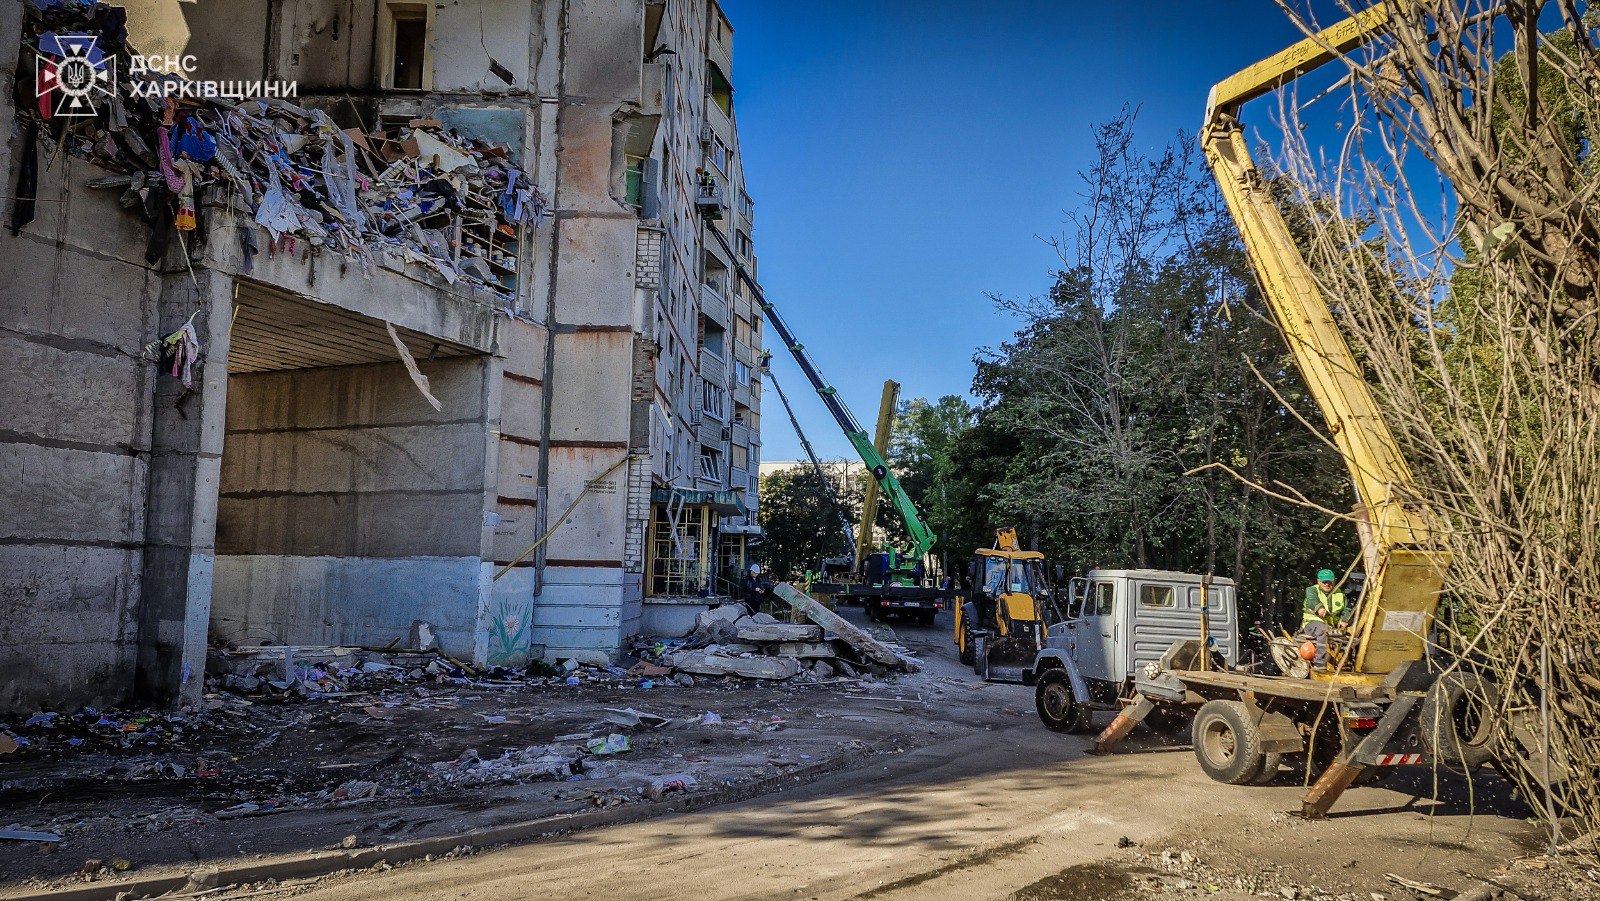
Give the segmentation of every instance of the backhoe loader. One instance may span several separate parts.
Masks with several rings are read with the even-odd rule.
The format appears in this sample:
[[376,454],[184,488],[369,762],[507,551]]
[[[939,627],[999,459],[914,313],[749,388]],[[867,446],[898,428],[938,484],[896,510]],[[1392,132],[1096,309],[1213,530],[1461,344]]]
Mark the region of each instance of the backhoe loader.
[[957,607],[954,633],[961,663],[974,666],[975,672],[987,681],[1022,682],[1044,640],[1046,626],[1061,619],[1059,615],[1049,619],[1054,599],[1045,564],[1045,555],[1037,551],[1024,551],[1019,548],[1015,528],[997,529],[994,548],[977,550],[969,572],[972,589],[966,601]]

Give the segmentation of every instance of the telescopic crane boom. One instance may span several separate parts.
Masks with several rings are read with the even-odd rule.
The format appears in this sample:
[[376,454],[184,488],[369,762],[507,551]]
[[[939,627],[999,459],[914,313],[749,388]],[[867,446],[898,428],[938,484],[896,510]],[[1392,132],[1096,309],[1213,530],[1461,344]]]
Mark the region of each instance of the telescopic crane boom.
[[760,287],[737,260],[739,259],[720,232],[708,223],[705,229],[734,263],[737,274],[762,310],[801,369],[872,475],[884,497],[894,506],[911,536],[912,546],[904,557],[911,561],[920,561],[932,550],[937,537],[927,525],[875,446],[872,437],[859,423],[838,394],[837,389],[827,382],[811,357],[773,306],[766,300]]
[[786,396],[775,375],[767,367],[767,376],[774,389],[776,390],[792,426],[823,489],[840,522],[841,529],[850,555],[853,559],[857,553],[854,529],[835,491],[832,483],[827,477]]
[[1251,158],[1240,119],[1241,106],[1374,39],[1390,21],[1391,4],[1377,4],[1218,83],[1211,92],[1200,140],[1267,300],[1353,480],[1362,508],[1364,549],[1376,568],[1369,575],[1356,626],[1354,672],[1334,681],[1373,681],[1405,662],[1421,660],[1450,559],[1430,539],[1409,468],[1279,208]]

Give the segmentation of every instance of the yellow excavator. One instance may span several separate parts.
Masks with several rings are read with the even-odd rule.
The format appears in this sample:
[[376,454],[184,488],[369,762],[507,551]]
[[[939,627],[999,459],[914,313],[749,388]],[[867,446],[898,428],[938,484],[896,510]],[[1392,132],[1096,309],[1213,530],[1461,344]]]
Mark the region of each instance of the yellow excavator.
[[1037,653],[1044,643],[1046,616],[1053,598],[1042,552],[1020,550],[1014,528],[997,529],[993,548],[976,550],[969,572],[970,595],[957,607],[953,633],[961,662],[973,666],[976,673],[987,681],[1024,682],[1024,671],[1031,668]]
[[1201,768],[1216,781],[1239,785],[1271,781],[1285,755],[1305,755],[1320,776],[1303,799],[1301,813],[1308,818],[1323,817],[1346,788],[1398,766],[1439,762],[1453,766],[1520,765],[1559,781],[1567,767],[1544,758],[1531,729],[1514,727],[1518,748],[1506,747],[1493,720],[1495,688],[1470,673],[1441,673],[1443,667],[1428,658],[1428,640],[1451,559],[1434,540],[1410,470],[1270,190],[1250,157],[1240,116],[1244,105],[1373,40],[1390,21],[1394,4],[1378,4],[1220,82],[1212,89],[1200,141],[1269,304],[1359,494],[1355,513],[1368,575],[1352,627],[1335,665],[1296,677],[1259,675],[1214,667],[1199,640],[1179,641],[1136,679],[1136,699],[1097,739],[1096,750],[1107,754],[1148,714],[1192,715],[1193,748]]

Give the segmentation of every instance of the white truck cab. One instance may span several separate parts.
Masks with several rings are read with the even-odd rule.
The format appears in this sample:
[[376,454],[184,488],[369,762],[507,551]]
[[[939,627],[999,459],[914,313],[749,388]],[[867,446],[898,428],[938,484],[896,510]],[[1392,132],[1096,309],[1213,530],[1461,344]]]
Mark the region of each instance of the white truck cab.
[[1211,651],[1231,666],[1237,662],[1240,644],[1235,585],[1231,579],[1178,572],[1143,569],[1101,569],[1070,580],[1064,620],[1049,625],[1044,646],[1037,655],[1028,680],[1036,684],[1039,715],[1047,727],[1057,731],[1081,731],[1089,727],[1093,710],[1117,710],[1122,700],[1131,697],[1134,677],[1147,664],[1156,664],[1176,640],[1206,638]]

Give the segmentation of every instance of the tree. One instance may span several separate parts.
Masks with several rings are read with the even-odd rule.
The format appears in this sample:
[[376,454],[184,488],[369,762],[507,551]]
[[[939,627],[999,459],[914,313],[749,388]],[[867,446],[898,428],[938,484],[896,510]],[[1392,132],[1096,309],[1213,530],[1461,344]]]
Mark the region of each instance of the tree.
[[1231,223],[1187,136],[1148,156],[1136,150],[1133,113],[1096,128],[1097,163],[1083,175],[1084,191],[1056,245],[1063,264],[1046,296],[1023,301],[996,300],[1023,323],[1013,340],[978,354],[974,393],[982,402],[974,423],[952,442],[929,506],[944,502],[940,520],[967,545],[987,544],[994,528],[1009,525],[1073,571],[1099,566],[1142,566],[1214,573],[1238,579],[1244,613],[1297,623],[1293,600],[1319,567],[1344,568],[1357,554],[1353,529],[1322,531],[1324,516],[1251,487],[1271,487],[1276,494],[1301,493],[1335,510],[1351,505],[1342,461],[1301,422],[1316,413],[1259,294]]
[[[937,537],[934,553],[951,552],[958,560],[972,549],[953,551],[948,537],[956,522],[952,492],[955,481],[952,465],[952,453],[962,434],[974,424],[974,409],[965,399],[950,394],[931,404],[924,397],[901,402],[897,411],[893,436],[887,457],[892,470]],[[880,524],[895,538],[903,540],[905,528],[893,511],[888,510],[889,522]]]
[[[758,554],[772,578],[779,580],[800,580],[808,569],[815,570],[824,558],[844,554],[847,549],[837,517],[815,471],[808,466],[797,466],[760,477],[760,499],[759,516],[764,535]],[[835,489],[852,518],[858,518],[859,500],[852,502],[850,486],[835,483]]]

